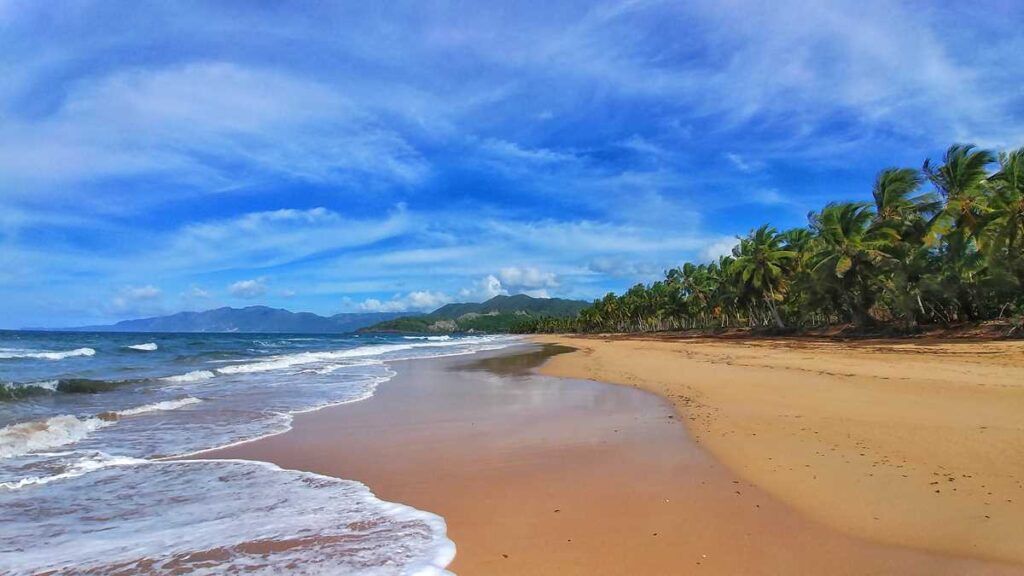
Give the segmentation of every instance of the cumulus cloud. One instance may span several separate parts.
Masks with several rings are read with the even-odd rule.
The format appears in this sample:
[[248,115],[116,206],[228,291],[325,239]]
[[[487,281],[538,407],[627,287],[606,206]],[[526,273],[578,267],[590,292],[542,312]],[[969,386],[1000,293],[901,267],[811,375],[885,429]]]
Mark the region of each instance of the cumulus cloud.
[[503,287],[501,280],[492,274],[490,274],[485,277],[475,282],[471,287],[462,289],[459,294],[462,299],[470,301],[484,301],[499,295],[508,295],[508,290]]
[[700,253],[701,257],[704,261],[708,261],[717,260],[720,256],[731,255],[733,249],[738,243],[737,239],[733,237],[724,237],[710,243],[702,249]]
[[514,290],[518,288],[527,289],[555,288],[559,286],[556,274],[552,272],[545,272],[535,267],[513,267],[504,267],[499,271],[498,276],[502,286],[506,287],[510,290]]
[[450,297],[443,293],[423,290],[410,292],[403,295],[396,295],[388,300],[383,300],[371,298],[365,300],[357,306],[360,310],[368,312],[404,312],[409,311],[428,312],[440,307],[452,301]]
[[254,279],[242,280],[231,284],[228,288],[228,292],[232,295],[240,298],[249,299],[256,298],[265,295],[267,292],[266,277],[262,277]]

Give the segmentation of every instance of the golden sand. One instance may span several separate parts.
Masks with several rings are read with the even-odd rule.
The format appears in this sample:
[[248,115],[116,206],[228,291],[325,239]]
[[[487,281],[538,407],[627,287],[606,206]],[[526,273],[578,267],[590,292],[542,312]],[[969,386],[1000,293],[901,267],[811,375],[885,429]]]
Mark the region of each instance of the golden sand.
[[[731,472],[694,441],[671,404],[657,395],[628,387],[536,375],[532,370],[556,350],[493,352],[485,359],[465,357],[395,363],[398,376],[381,386],[371,399],[297,416],[290,432],[202,456],[267,460],[286,467],[363,481],[382,499],[401,502],[442,515],[458,551],[451,569],[461,575],[599,575],[761,574],[898,575],[1024,574],[1019,567],[880,544],[849,536],[809,518]],[[573,366],[562,362],[583,355],[556,356],[554,367]]]
[[890,341],[756,340],[542,337],[537,340],[572,345],[580,351],[555,358],[542,368],[544,374],[614,382],[653,391],[674,402],[694,437],[737,475],[820,522],[864,539],[946,553],[1024,563],[1024,342]]

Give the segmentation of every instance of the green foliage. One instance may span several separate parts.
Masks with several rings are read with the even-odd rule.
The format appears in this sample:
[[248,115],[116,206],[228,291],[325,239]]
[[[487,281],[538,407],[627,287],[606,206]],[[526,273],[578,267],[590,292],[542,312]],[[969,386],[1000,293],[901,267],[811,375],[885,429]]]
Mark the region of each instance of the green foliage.
[[[514,327],[518,332],[612,332],[668,330],[697,328],[819,326],[851,322],[859,326],[894,324],[910,330],[921,324],[947,324],[973,320],[1024,317],[1024,148],[998,155],[999,170],[990,171],[997,157],[991,152],[960,144],[949,147],[940,165],[926,160],[922,172],[911,168],[889,168],[879,172],[871,192],[872,202],[837,202],[809,215],[809,226],[780,232],[766,224],[739,238],[732,254],[710,263],[688,264],[665,272],[664,280],[634,286],[621,295],[608,294],[571,318],[528,318]],[[935,190],[921,192],[926,182]]]
[[359,331],[367,332],[422,333],[480,332],[497,333],[519,331],[524,324],[542,319],[557,319],[575,316],[587,307],[587,302],[554,298],[535,298],[525,295],[504,296],[500,295],[481,303],[458,303],[448,304],[426,315],[403,317],[379,323]]

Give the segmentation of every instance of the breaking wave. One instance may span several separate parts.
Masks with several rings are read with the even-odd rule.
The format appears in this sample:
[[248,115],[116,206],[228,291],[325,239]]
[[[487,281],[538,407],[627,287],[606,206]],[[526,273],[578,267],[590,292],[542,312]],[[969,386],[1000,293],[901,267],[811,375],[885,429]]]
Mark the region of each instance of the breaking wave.
[[182,383],[185,382],[194,382],[216,377],[214,372],[207,370],[196,370],[184,374],[165,377],[161,379],[168,382]]
[[138,351],[157,351],[158,347],[157,343],[149,343],[130,345],[125,346],[125,348]]
[[88,434],[111,423],[97,417],[79,418],[69,415],[59,415],[45,420],[13,424],[0,429],[0,458],[6,458],[20,455],[35,451],[53,448],[73,443],[85,438]]
[[96,352],[94,348],[83,347],[72,350],[62,351],[42,351],[19,349],[0,349],[0,359],[22,359],[20,358],[33,359],[60,360],[71,357],[84,356],[93,356]]

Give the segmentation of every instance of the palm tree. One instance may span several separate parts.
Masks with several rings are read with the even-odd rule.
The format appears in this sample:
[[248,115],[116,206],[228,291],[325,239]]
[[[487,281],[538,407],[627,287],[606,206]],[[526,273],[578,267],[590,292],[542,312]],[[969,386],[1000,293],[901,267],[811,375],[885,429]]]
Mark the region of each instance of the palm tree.
[[1024,306],[1024,299],[1020,295],[1024,280],[1024,203],[1024,147],[999,155],[1000,169],[989,178],[991,193],[989,200],[990,211],[986,214],[982,225],[989,265],[993,281],[999,285],[996,291],[1004,294],[1000,315],[1009,304],[1005,296],[1016,297]]
[[989,181],[992,192],[989,203],[990,210],[985,221],[985,231],[991,235],[992,241],[1010,257],[1021,258],[1021,242],[1024,237],[1024,147],[999,156],[1000,170],[991,176]]
[[984,207],[984,186],[987,176],[987,166],[995,161],[994,155],[988,150],[978,149],[972,144],[955,144],[947,150],[942,165],[934,167],[928,159],[924,162],[923,171],[942,195],[946,203],[944,211],[951,221],[954,229],[965,231],[969,237],[977,233],[979,216]]
[[[900,321],[910,328],[922,321],[952,322],[1003,317],[1024,311],[1024,148],[1000,154],[998,172],[987,174],[993,154],[970,145],[953,145],[946,152],[940,165],[925,161],[922,171],[894,168],[881,171],[875,180],[870,203],[837,203],[809,215],[810,226],[780,233],[765,224],[740,240],[732,255],[707,264],[688,264],[666,271],[663,281],[636,285],[620,296],[610,293],[574,319],[537,319],[523,329],[540,330],[633,330],[774,324],[784,328],[783,322],[818,325],[852,320],[860,326],[876,321]],[[925,180],[934,184],[936,193],[920,193]]]
[[739,244],[734,250],[735,260],[732,265],[732,270],[740,279],[743,286],[768,305],[777,328],[786,328],[778,312],[777,304],[784,297],[788,284],[786,269],[790,262],[797,254],[782,247],[783,239],[774,228],[768,225],[764,225],[749,234],[746,238],[741,238]]
[[935,212],[941,207],[934,194],[912,195],[920,189],[925,180],[919,171],[912,168],[885,168],[874,180],[874,187],[871,191],[871,196],[874,200],[874,220],[878,223],[887,222],[899,231],[907,222],[920,218],[923,214]]
[[877,288],[872,284],[882,264],[891,259],[886,250],[899,236],[892,227],[884,224],[873,224],[874,214],[867,203],[832,203],[819,213],[811,216],[811,225],[821,242],[814,256],[814,270],[827,282],[837,283],[841,291],[840,295],[856,324],[861,327],[871,323],[870,310],[877,298]]

